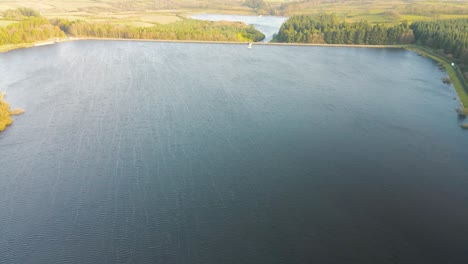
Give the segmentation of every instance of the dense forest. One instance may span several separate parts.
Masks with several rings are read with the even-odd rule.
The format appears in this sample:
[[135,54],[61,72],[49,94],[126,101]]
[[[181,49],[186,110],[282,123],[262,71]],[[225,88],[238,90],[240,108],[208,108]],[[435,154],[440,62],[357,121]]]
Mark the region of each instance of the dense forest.
[[275,37],[275,41],[293,43],[293,42],[302,43],[331,44],[357,44],[362,45],[409,44],[414,42],[414,35],[408,23],[402,23],[398,25],[388,27],[378,24],[373,25],[367,22],[348,23],[339,21],[335,15],[321,14],[320,15],[310,16],[303,15],[299,16],[294,16],[287,20],[281,27],[279,32]]
[[21,21],[9,25],[5,27],[0,27],[0,45],[11,44],[29,43],[58,37],[63,37],[65,34],[57,27],[53,25],[46,19],[42,17],[35,10],[25,8],[14,10],[9,10],[4,13],[4,16],[10,18],[21,19]]
[[430,47],[437,50],[443,50],[445,53],[458,59],[464,64],[468,65],[468,19],[453,19],[449,20],[425,21],[414,22],[410,27],[413,31],[416,39],[416,43],[422,45]]
[[341,44],[386,45],[389,44],[412,44],[414,43],[432,48],[438,50],[443,50],[445,54],[460,60],[464,64],[468,64],[468,19],[458,19],[425,21],[415,22],[411,24],[404,22],[396,25],[386,26],[379,24],[372,25],[367,22],[360,22],[352,23],[340,22],[335,15],[320,14],[312,16],[293,16],[284,23],[280,29],[279,33],[275,36],[274,41],[292,43]]
[[169,24],[150,27],[137,27],[104,23],[91,23],[83,21],[70,21],[62,19],[51,20],[52,24],[57,26],[63,31],[71,36],[82,37],[114,38],[137,39],[185,40],[223,41],[260,41],[265,38],[264,34],[255,29],[253,26],[248,26],[242,23],[226,22],[219,22],[203,21],[191,19],[185,19],[181,21]]

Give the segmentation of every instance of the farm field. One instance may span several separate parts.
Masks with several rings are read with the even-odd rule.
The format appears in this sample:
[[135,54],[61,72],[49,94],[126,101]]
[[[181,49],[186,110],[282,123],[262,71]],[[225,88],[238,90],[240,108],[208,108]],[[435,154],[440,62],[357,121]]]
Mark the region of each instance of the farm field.
[[[28,7],[37,10],[47,18],[66,18],[72,20],[84,20],[92,22],[106,22],[143,27],[148,27],[158,24],[166,24],[176,22],[195,14],[200,13],[239,14],[249,15],[256,14],[263,14],[289,16],[300,14],[335,13],[340,18],[349,22],[353,22],[366,20],[372,23],[395,23],[406,20],[410,21],[433,19],[443,19],[468,17],[468,6],[465,1],[414,1],[394,0],[390,1],[378,0],[352,0],[348,1],[314,0],[299,1],[287,0],[264,0],[264,7],[260,9],[254,9],[244,5],[244,0],[158,0],[153,1],[147,0],[132,1],[128,0],[103,0],[99,1],[87,0],[64,1],[58,0],[12,0],[0,2],[0,12],[21,7]],[[5,26],[13,21],[0,16],[0,26]]]
[[[14,0],[0,3],[0,12],[10,9],[14,9],[22,7],[28,7],[39,11],[44,16],[48,18],[65,18],[71,20],[84,20],[92,22],[114,22],[120,24],[131,25],[140,27],[151,26],[158,24],[167,24],[179,21],[193,13],[221,13],[249,14],[253,12],[248,7],[242,6],[242,2],[238,1],[214,1],[189,1],[185,0],[171,1],[162,0],[156,1],[130,1],[126,0],[120,1],[106,0],[97,2],[89,0],[73,1],[60,1],[56,0],[36,1],[22,1]],[[0,26],[4,26],[9,23],[5,17],[1,17]]]

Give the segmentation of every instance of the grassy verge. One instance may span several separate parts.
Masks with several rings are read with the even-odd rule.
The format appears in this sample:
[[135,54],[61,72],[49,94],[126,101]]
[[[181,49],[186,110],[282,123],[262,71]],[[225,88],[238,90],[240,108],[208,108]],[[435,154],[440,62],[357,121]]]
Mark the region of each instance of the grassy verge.
[[433,51],[428,48],[419,46],[412,46],[408,46],[407,48],[414,51],[439,63],[444,67],[448,74],[453,85],[454,86],[459,98],[462,105],[465,109],[468,107],[468,86],[467,81],[463,77],[463,75],[460,70],[458,66],[455,70],[455,68],[451,66],[451,61],[447,58],[445,58],[439,55],[434,53]]

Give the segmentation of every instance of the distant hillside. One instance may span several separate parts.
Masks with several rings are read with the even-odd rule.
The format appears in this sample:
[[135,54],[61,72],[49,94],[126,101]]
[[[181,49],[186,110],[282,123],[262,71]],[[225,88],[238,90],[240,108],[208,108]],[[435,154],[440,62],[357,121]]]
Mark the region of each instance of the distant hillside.
[[[406,20],[411,21],[423,20],[435,18],[442,19],[468,17],[468,5],[466,0],[453,1],[437,0],[332,0],[137,0],[104,0],[100,1],[92,0],[66,1],[60,0],[11,0],[7,1],[0,1],[0,12],[21,7],[28,7],[37,10],[43,15],[49,18],[63,18],[102,22],[109,22],[128,25],[150,27],[156,24],[165,24],[175,22],[194,13],[256,14],[265,14],[290,16],[304,14],[334,13],[339,17],[349,22],[367,21],[371,23],[394,23]],[[0,25],[8,23],[8,18],[4,17],[0,21]]]
[[371,22],[393,22],[407,20],[418,20],[430,18],[445,18],[468,17],[468,5],[466,0],[437,0],[433,1],[423,0],[303,0],[299,1],[288,1],[280,6],[280,12],[287,15],[300,14],[329,13],[333,13],[337,14],[342,18],[353,21],[365,20]]

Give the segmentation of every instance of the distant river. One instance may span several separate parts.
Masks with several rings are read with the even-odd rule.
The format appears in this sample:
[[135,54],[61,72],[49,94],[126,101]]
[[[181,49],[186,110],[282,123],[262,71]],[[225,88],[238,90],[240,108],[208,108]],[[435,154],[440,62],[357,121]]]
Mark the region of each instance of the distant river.
[[458,105],[453,87],[441,83],[445,74],[431,61],[407,50],[276,46],[254,46],[251,50],[242,45],[130,42],[126,41],[78,41],[15,51],[0,54],[0,84],[12,106],[25,108],[27,112],[15,118],[15,124],[0,135],[0,263],[162,263],[166,264],[275,263],[468,263],[468,133],[462,130],[454,110]]
[[274,34],[277,34],[282,24],[288,19],[287,17],[273,16],[259,16],[237,15],[231,15],[209,14],[200,14],[191,16],[191,18],[202,20],[217,21],[224,21],[243,22],[249,25],[252,25],[258,30],[265,34],[265,38],[262,42],[268,42],[272,40]]

